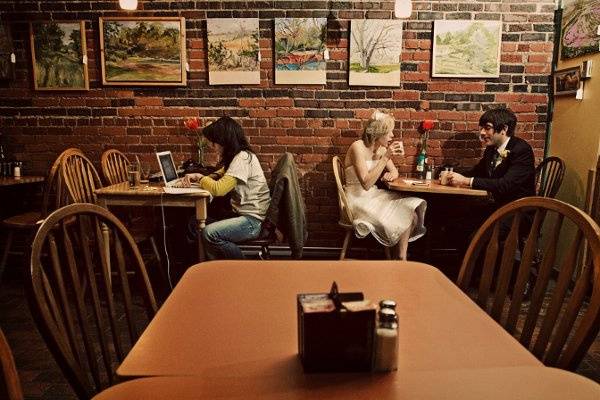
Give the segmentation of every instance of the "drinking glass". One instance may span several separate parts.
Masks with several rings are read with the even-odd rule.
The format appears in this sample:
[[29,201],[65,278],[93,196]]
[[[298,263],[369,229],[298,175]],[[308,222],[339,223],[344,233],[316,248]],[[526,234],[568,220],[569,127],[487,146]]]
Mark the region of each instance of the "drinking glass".
[[140,176],[140,184],[146,188],[149,184],[150,170],[150,166],[141,165]]
[[140,185],[140,172],[139,167],[137,163],[132,163],[127,166],[127,175],[129,186],[130,187],[136,187]]

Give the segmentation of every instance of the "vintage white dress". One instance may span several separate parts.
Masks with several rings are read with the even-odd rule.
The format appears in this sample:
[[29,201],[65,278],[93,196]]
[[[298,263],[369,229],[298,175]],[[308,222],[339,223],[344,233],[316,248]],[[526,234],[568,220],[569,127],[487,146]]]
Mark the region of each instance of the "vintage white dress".
[[[374,185],[367,191],[363,188],[355,172],[354,166],[345,167],[346,179],[346,193],[354,219],[353,223],[357,237],[362,238],[371,233],[382,245],[389,247],[395,245],[399,242],[402,235],[414,222],[409,241],[413,241],[423,236],[426,231],[424,220],[426,208],[426,201],[416,197],[402,197],[400,193],[378,188]],[[369,170],[375,166],[376,160],[367,160],[367,166]]]

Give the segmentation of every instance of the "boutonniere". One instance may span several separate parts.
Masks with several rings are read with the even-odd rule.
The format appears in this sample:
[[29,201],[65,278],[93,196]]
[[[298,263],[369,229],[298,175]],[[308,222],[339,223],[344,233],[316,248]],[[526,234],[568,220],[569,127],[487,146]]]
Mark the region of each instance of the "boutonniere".
[[502,160],[507,159],[505,158],[509,155],[510,151],[510,150],[505,149],[499,152],[500,157]]
[[504,149],[504,150],[498,152],[499,155],[495,160],[494,164],[494,168],[504,161],[510,152],[510,150],[508,150]]

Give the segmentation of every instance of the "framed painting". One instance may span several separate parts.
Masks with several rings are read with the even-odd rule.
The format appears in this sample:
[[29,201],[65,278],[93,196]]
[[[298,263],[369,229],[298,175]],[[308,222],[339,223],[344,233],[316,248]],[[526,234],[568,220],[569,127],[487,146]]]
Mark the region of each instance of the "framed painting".
[[366,20],[351,20],[350,62],[349,67],[349,85],[374,86],[385,86],[400,87],[400,57],[402,46],[402,31],[403,21],[390,19],[384,20],[378,19]]
[[325,54],[326,50],[327,18],[275,18],[275,84],[326,84],[326,65]]
[[14,79],[14,66],[16,62],[15,53],[14,55],[13,49],[11,33],[7,23],[0,21],[0,81],[2,81]]
[[186,86],[185,18],[181,17],[99,17],[102,81],[103,85],[122,86]]
[[579,66],[555,71],[553,78],[554,78],[554,96],[569,95],[574,95],[580,87],[581,83],[581,68]]
[[561,59],[568,59],[588,54],[595,53],[600,51],[600,37],[597,32],[598,26],[600,26],[600,0],[563,0],[563,6],[561,24]]
[[207,20],[208,63],[209,71],[209,85],[246,84],[260,84],[259,41],[259,18],[216,18]]
[[500,71],[500,59],[502,24],[500,21],[457,20],[435,20],[434,25],[434,34],[432,64],[432,77],[480,78],[488,78],[499,77]]
[[30,38],[32,55],[34,88],[38,90],[89,90],[89,83],[86,50],[85,21],[42,21],[30,23]]

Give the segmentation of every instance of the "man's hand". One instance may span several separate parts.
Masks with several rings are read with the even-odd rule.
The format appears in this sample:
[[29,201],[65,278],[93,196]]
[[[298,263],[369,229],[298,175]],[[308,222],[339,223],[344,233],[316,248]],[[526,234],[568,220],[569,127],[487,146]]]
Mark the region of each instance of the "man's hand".
[[467,177],[455,172],[449,172],[448,175],[448,183],[453,186],[469,186],[471,178]]
[[180,187],[190,187],[192,182],[196,182],[203,178],[204,176],[203,174],[199,173],[190,173],[192,174],[187,174],[179,180],[178,184],[175,186]]
[[398,178],[399,174],[397,170],[393,172],[389,172],[384,173],[381,179],[381,181],[386,182],[390,182]]

